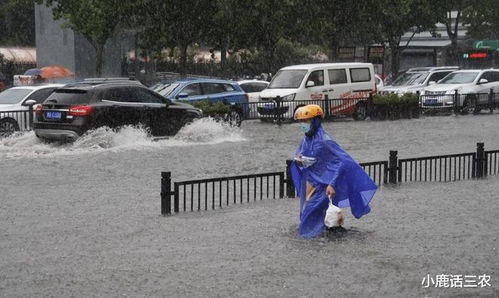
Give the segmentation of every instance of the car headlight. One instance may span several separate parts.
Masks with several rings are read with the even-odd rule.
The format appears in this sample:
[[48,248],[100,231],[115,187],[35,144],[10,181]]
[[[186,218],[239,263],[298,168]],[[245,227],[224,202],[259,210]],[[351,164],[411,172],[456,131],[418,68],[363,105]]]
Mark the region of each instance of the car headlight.
[[296,95],[296,93],[295,93],[282,97],[282,101],[293,101]]

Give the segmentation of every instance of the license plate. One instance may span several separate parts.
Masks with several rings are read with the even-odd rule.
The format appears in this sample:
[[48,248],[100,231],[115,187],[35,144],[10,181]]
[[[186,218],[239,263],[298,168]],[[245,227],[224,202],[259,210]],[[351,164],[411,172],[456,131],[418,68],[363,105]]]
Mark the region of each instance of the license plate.
[[57,111],[48,111],[45,113],[45,117],[46,119],[55,120],[60,120],[62,116],[62,113]]
[[272,104],[265,104],[264,107],[264,109],[269,110],[274,108],[274,105]]
[[438,103],[437,99],[426,99],[425,102],[426,105],[434,105]]

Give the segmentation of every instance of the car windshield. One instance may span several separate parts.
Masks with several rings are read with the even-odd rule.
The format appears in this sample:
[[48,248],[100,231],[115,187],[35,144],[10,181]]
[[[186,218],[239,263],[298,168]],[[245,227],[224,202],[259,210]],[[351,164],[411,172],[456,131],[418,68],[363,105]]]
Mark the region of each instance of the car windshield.
[[307,72],[306,70],[280,70],[273,79],[267,89],[277,89],[294,88],[298,88],[303,80],[304,77]]
[[439,83],[440,84],[461,84],[472,83],[478,75],[478,72],[455,72],[448,75],[442,79]]
[[405,73],[393,81],[392,86],[404,86],[418,84],[422,84],[417,82],[421,81],[423,81],[427,74],[417,72],[419,73]]
[[179,85],[180,84],[175,84],[171,83],[173,84],[166,84],[159,86],[158,87],[153,90],[165,97],[170,95]]
[[32,89],[17,89],[11,88],[13,89],[8,89],[0,93],[0,104],[15,104],[21,102],[27,95],[33,91]]

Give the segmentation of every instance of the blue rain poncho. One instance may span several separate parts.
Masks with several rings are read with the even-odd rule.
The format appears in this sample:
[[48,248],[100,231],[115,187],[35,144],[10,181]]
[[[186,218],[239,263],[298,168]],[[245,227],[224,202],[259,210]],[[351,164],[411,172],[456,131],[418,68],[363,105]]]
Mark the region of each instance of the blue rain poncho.
[[311,125],[311,131],[305,135],[294,157],[301,155],[317,159],[315,163],[307,167],[300,166],[294,160],[291,166],[291,174],[297,193],[300,198],[300,219],[299,232],[300,236],[307,238],[319,236],[325,228],[324,221],[329,202],[326,192],[327,185],[333,185],[336,195],[332,201],[334,205],[340,208],[350,207],[355,218],[359,218],[370,212],[369,203],[378,188],[372,180],[351,156],[342,149],[322,128],[320,118],[313,118]]

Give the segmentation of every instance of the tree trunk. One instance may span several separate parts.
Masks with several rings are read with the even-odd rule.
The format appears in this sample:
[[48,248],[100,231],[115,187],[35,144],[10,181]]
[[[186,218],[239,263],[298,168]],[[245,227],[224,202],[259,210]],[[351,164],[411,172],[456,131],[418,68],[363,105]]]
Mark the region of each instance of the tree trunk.
[[97,43],[96,45],[95,43],[96,57],[96,63],[95,67],[96,75],[97,77],[101,77],[102,75],[103,60],[104,48],[104,44]]
[[400,66],[400,51],[399,47],[395,46],[390,46],[391,52],[391,71],[393,76],[396,76],[398,73]]
[[180,61],[181,62],[180,73],[181,75],[185,75],[186,73],[187,57],[187,53],[188,45],[182,45],[180,46],[181,50],[181,54]]

